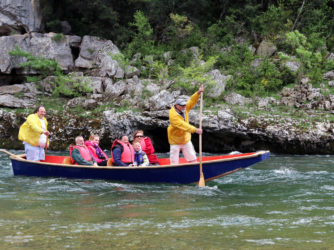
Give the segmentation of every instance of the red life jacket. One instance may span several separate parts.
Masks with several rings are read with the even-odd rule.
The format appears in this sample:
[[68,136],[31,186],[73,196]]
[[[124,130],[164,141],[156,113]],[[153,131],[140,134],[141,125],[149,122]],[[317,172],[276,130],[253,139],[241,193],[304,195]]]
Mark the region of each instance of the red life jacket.
[[93,160],[91,155],[87,147],[86,146],[82,146],[74,145],[75,146],[70,146],[70,152],[71,160],[72,164],[75,164],[76,163],[72,157],[72,152],[74,148],[79,150],[81,155],[83,159],[87,161],[91,161]]
[[144,151],[145,153],[146,149],[146,143],[144,138],[140,140],[140,143],[142,151]]
[[[121,161],[124,163],[133,163],[134,161],[134,150],[131,144],[129,143],[127,144],[123,142],[120,140],[115,140],[113,143],[111,149],[111,153],[116,144],[120,144],[122,146],[123,150],[121,156]],[[114,163],[114,156],[113,158],[112,157]]]
[[[155,150],[153,146],[150,138],[148,137],[144,137],[143,140],[140,141],[142,149],[146,154],[149,160],[150,164],[152,164],[159,163],[159,162],[158,158],[156,154],[154,154]],[[143,148],[142,143],[146,144],[145,145]]]
[[[97,156],[95,147],[93,145],[94,143],[88,140],[88,141],[85,142],[85,145],[88,149],[91,154],[91,155],[97,163],[99,163],[103,161],[103,159],[101,159]],[[99,146],[98,144],[97,147],[99,147],[102,153],[105,158],[105,160],[108,160],[108,157],[104,152]]]

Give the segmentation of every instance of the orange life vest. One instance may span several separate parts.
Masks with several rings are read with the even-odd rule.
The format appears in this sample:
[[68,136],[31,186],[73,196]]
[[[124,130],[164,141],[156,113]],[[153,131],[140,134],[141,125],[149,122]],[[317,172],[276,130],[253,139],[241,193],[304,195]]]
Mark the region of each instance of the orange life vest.
[[87,147],[86,146],[82,146],[74,145],[75,146],[70,146],[70,152],[71,160],[72,164],[77,163],[73,160],[72,156],[72,152],[74,148],[79,150],[81,155],[83,159],[87,161],[91,161],[93,160],[91,155]]
[[[124,163],[133,163],[134,161],[134,150],[131,144],[129,143],[127,144],[123,142],[120,140],[115,140],[112,145],[111,150],[115,147],[116,144],[120,144],[122,146],[123,150],[121,156],[121,161]],[[112,157],[114,163],[114,156],[113,158]]]

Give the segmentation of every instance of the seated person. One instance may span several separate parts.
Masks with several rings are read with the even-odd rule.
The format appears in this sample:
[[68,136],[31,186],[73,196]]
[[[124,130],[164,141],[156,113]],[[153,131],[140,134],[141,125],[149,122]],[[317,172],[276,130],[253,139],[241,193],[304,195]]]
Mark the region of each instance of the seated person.
[[107,166],[108,161],[108,157],[100,147],[99,144],[99,136],[94,134],[90,136],[88,141],[85,142],[85,144],[93,158],[97,163],[100,166]]
[[76,144],[75,146],[71,146],[70,149],[71,160],[72,164],[85,165],[89,165],[98,166],[97,164],[92,157],[88,149],[84,144],[84,140],[82,136],[77,136],[75,139]]
[[128,166],[134,162],[134,150],[132,146],[129,142],[128,136],[122,136],[121,140],[116,139],[113,143],[111,149],[113,162],[113,166]]
[[159,165],[159,161],[157,156],[158,155],[154,154],[155,150],[153,146],[150,138],[145,136],[143,130],[137,130],[134,134],[133,138],[133,142],[139,142],[142,150],[143,151],[145,152],[149,160],[150,165]]
[[145,152],[142,151],[141,147],[139,142],[135,142],[134,144],[133,142],[133,146],[135,153],[134,157],[134,161],[133,165],[136,166],[149,166],[149,161],[147,156]]

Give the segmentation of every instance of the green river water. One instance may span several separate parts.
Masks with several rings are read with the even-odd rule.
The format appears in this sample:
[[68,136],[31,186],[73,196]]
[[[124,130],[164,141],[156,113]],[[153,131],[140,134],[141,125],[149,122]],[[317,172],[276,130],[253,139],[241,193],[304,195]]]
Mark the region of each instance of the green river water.
[[[10,161],[6,155],[0,153],[0,249],[334,249],[334,156],[295,156],[273,155],[267,160],[249,168],[207,183],[207,186],[201,189],[194,185],[143,184],[119,183],[101,180],[76,180],[57,178],[42,178],[13,176]],[[23,151],[10,151],[17,154]]]

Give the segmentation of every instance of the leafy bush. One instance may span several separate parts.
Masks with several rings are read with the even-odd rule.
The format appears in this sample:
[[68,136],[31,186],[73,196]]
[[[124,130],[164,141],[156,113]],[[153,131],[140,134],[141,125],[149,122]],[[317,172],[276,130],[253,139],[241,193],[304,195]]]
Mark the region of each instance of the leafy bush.
[[216,57],[210,57],[205,63],[201,62],[201,57],[198,59],[193,59],[188,67],[183,67],[179,66],[179,70],[180,74],[176,77],[174,87],[183,89],[186,93],[191,94],[198,89],[200,85],[205,84],[206,88],[210,88],[214,83],[209,75],[205,74],[210,71],[217,60]]
[[132,41],[127,45],[126,50],[125,50],[128,58],[130,58],[136,53],[141,53],[143,56],[152,53],[154,50],[153,29],[145,16],[142,11],[137,11],[134,15],[134,19],[135,19],[134,23],[131,23],[131,27],[132,26],[136,28],[136,32],[134,33]]
[[51,39],[56,42],[61,42],[65,41],[65,36],[63,34],[59,33],[58,33],[51,38]]
[[273,5],[270,5],[267,11],[264,12],[257,16],[254,20],[254,29],[262,38],[273,39],[278,36],[278,34],[282,33],[288,29],[292,27],[292,23],[289,19],[288,16],[288,11],[284,9],[284,5],[280,5],[277,7]]
[[[308,38],[297,30],[287,33],[285,42],[287,49],[291,55],[293,55],[297,58],[293,59],[296,60],[301,64],[299,71],[301,74],[310,77],[311,82],[316,83],[322,80],[322,75],[328,67],[330,63],[326,59],[327,53],[324,52],[325,42],[322,38],[321,40],[318,35],[314,33]],[[284,55],[280,52],[280,58],[291,60],[289,56]]]

